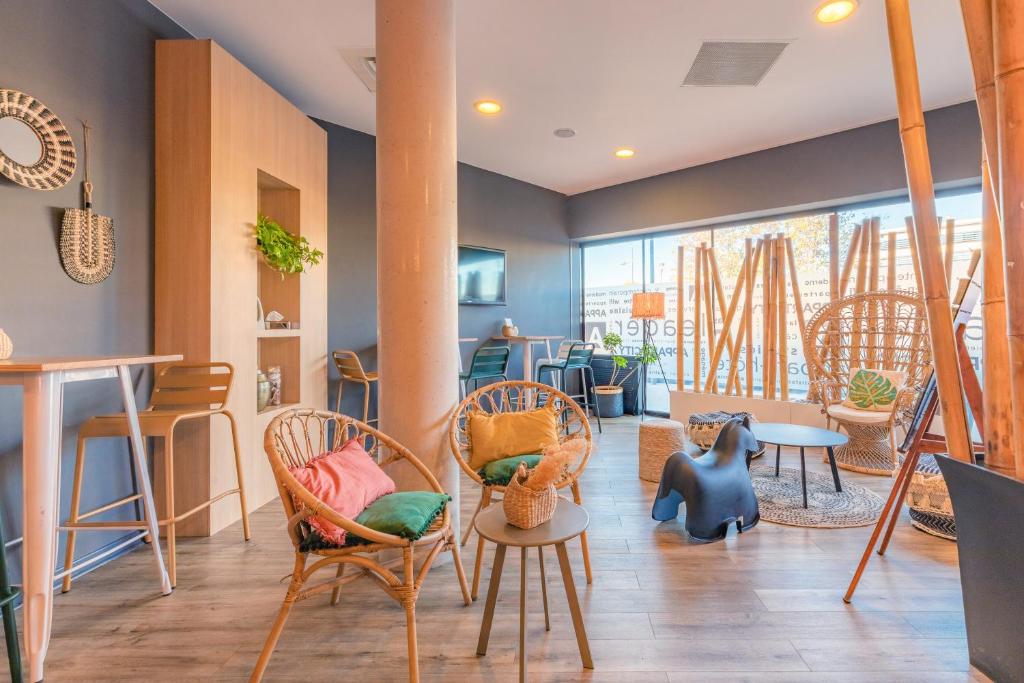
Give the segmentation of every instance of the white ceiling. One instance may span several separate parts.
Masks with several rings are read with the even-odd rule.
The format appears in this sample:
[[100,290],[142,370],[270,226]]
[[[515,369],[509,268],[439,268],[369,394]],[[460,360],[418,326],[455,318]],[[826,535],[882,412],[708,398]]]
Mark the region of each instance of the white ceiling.
[[[882,0],[862,0],[858,13],[843,23],[824,27],[812,19],[817,0],[456,0],[459,125],[459,158],[464,162],[568,194],[585,191],[894,118],[896,109]],[[373,46],[373,0],[152,0],[153,4],[198,37],[212,37],[310,115],[369,133],[373,133],[375,100],[340,57],[338,49]],[[911,0],[925,109],[971,100],[973,87],[958,0]],[[769,74],[754,88],[685,88],[679,87],[702,40],[778,40],[793,40]],[[472,110],[472,102],[485,97],[497,98],[506,107],[498,117],[484,118]],[[618,146],[634,146],[638,154],[631,160],[614,159],[611,152]],[[551,132],[563,126],[577,130],[575,138],[557,139]]]

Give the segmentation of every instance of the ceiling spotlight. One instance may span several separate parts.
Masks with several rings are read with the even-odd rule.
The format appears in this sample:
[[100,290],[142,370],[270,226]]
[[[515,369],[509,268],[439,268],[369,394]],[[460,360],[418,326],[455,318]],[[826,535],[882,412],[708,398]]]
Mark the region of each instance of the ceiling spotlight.
[[622,147],[615,150],[614,154],[616,158],[625,159],[632,158],[635,154],[635,149],[628,147]]
[[815,17],[820,23],[829,24],[839,22],[847,18],[854,13],[858,6],[858,0],[827,0],[819,5],[815,11]]
[[496,101],[492,100],[481,100],[474,103],[474,108],[480,113],[486,115],[494,115],[498,113],[502,110],[502,105]]
[[561,138],[570,138],[574,137],[576,133],[574,129],[568,128],[558,128],[553,131],[554,136]]

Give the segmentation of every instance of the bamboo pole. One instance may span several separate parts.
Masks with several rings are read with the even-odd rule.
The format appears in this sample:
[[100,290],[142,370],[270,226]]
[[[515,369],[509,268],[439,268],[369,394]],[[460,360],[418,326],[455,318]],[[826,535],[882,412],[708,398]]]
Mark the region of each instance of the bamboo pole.
[[[883,368],[889,370],[893,369],[893,362],[895,355],[895,331],[896,323],[893,315],[887,313],[884,322]],[[887,243],[887,265],[886,288],[890,293],[897,290],[896,255],[897,232],[891,231],[886,233]]]
[[[745,377],[745,389],[747,397],[753,397],[753,355],[752,330],[753,290],[757,265],[756,258],[752,252],[752,238],[746,238],[744,247],[745,251],[745,261],[747,269],[747,286],[745,292],[745,303],[743,319],[741,323],[746,350]],[[757,254],[760,254],[761,244],[759,240],[757,247]]]
[[[731,301],[729,302],[727,310],[723,312],[723,327],[714,348],[711,358],[711,367],[715,369],[728,342],[731,363],[736,359],[732,356],[733,338],[731,331],[733,321],[739,301],[742,295],[745,282],[746,270],[745,264],[742,264],[739,270]],[[718,378],[716,372],[710,372],[705,385],[705,392],[718,393]],[[712,252],[712,267],[717,289],[721,292],[721,282],[717,267],[717,263]],[[724,393],[729,394],[732,384],[727,380]],[[720,298],[724,300],[724,293]]]
[[[921,101],[908,0],[886,0],[886,14],[898,106],[900,130],[914,219],[915,233],[923,280],[934,368],[947,445],[952,457],[967,462],[973,461],[973,453],[963,398],[963,386],[956,349],[948,289],[943,277],[935,209],[934,190]],[[1024,398],[1024,373],[1021,373],[1021,391]],[[1022,304],[1019,319],[1024,320],[1024,306]],[[997,0],[998,4],[1015,4],[1004,0]],[[1018,352],[1024,355],[1024,339]],[[1024,464],[1024,452],[1020,452],[1021,464]],[[1018,44],[1024,46],[1024,40],[1017,40]],[[1018,25],[1024,28],[1024,20]]]
[[768,298],[768,347],[766,355],[767,384],[768,398],[774,400],[776,396],[777,376],[776,376],[778,341],[778,314],[777,310],[778,302],[777,295],[778,265],[776,240],[773,235],[769,240],[768,247],[765,252],[766,264],[769,268],[769,282],[766,294]]
[[803,340],[806,324],[798,278],[795,257],[791,239],[787,238],[785,241],[786,252],[790,274],[790,280],[794,306],[800,341],[802,355],[805,361],[805,364],[809,369],[811,364],[806,361],[806,349],[803,348]]
[[702,265],[703,257],[702,252],[705,247],[703,243],[694,250],[694,329],[693,360],[693,390],[696,394],[701,392],[701,360],[700,356],[701,346],[702,322],[701,318],[702,276]]
[[[868,262],[870,257],[871,241],[872,233],[870,219],[865,219],[862,226],[857,262],[854,294],[862,294],[866,291],[867,281]],[[858,303],[855,310],[855,317],[853,326],[851,330],[851,342],[850,369],[864,367],[864,360],[862,356],[865,338],[864,331],[864,314],[863,303]]]
[[[705,248],[703,251],[703,265],[702,263],[704,294],[703,299],[705,307],[704,314],[709,355],[711,347],[716,337],[715,329],[716,329],[713,309],[714,303],[712,288],[712,282],[710,270],[710,254],[711,248]],[[709,366],[706,371],[710,374],[714,372],[714,369]]]
[[677,249],[677,271],[676,294],[677,302],[676,353],[676,371],[677,377],[676,386],[678,391],[683,391],[685,380],[684,345],[683,341],[684,335],[683,331],[685,319],[684,310],[684,267],[685,247],[680,245]]
[[944,260],[944,271],[946,275],[947,283],[947,287],[951,287],[953,282],[953,265],[954,251],[955,229],[955,222],[952,218],[945,221],[945,245],[943,254]]
[[1006,335],[1007,319],[1001,233],[995,207],[996,201],[987,163],[982,163],[983,186],[982,235],[982,296],[984,384],[983,398],[985,461],[987,466],[1009,476],[1015,476],[1015,466],[1012,448],[1013,438],[1013,426],[1011,382],[1010,374],[1002,369],[1010,367],[1008,344]]
[[896,268],[897,234],[894,230],[886,233],[887,243],[887,265],[886,290],[893,291],[898,289],[897,282],[897,273]]
[[779,355],[777,375],[779,380],[780,394],[780,399],[787,402],[789,397],[788,380],[788,323],[787,319],[788,307],[786,288],[786,239],[783,233],[779,233],[776,238],[777,249],[776,258],[778,265],[777,293],[778,305],[778,351]]
[[919,260],[914,226],[913,217],[907,216],[905,219],[905,227],[908,240],[908,246],[912,263],[915,280],[916,288],[919,295],[924,296],[924,291]]
[[856,261],[856,256],[859,251],[863,230],[863,225],[856,225],[848,248],[847,257],[842,269],[842,272],[839,278],[839,285],[837,293],[837,298],[845,297],[854,265]]
[[[880,289],[879,285],[881,250],[880,218],[874,217],[871,221],[871,248],[869,264],[869,283],[870,287],[867,291],[876,292]],[[869,349],[868,360],[871,367],[877,367],[880,360],[879,348],[880,344],[880,333],[878,329],[879,310],[877,301],[873,300],[870,304],[868,313],[869,327],[868,345]]]
[[1014,422],[1012,450],[1015,454],[1016,476],[1024,480],[1024,289],[1021,285],[1024,273],[1024,8],[1018,0],[993,0],[993,34],[999,151],[998,164],[999,189],[996,195],[1000,204],[1005,271],[1008,348]]
[[[725,299],[725,295],[714,249],[712,248],[709,253],[709,257],[713,279],[713,284],[720,315],[723,321],[721,336],[726,336],[730,353],[733,343],[733,337],[730,325],[724,322],[728,307]],[[714,382],[713,393],[718,393],[717,367],[720,358],[715,358],[711,364],[711,372],[715,379]],[[730,385],[726,383],[725,390],[726,395],[730,390]],[[733,300],[737,297],[738,287],[733,294]],[[738,283],[740,277],[738,273]]]
[[[993,16],[992,0],[961,0],[961,7],[974,76],[976,100],[979,111],[985,155],[984,162],[988,168],[992,186],[997,193],[1000,186],[999,179],[998,121],[994,71]],[[997,213],[995,221],[999,222],[999,209],[997,201],[995,208]]]
[[762,256],[762,322],[761,369],[762,398],[768,398],[768,371],[769,339],[769,326],[770,290],[771,270],[770,266],[771,238],[770,234],[764,234],[762,238],[763,249]]

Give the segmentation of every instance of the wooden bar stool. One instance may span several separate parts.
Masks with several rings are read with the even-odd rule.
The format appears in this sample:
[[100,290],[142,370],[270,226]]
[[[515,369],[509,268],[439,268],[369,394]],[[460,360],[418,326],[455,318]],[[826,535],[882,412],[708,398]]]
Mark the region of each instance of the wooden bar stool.
[[3,523],[0,517],[0,610],[2,610],[2,617],[10,674],[12,682],[19,683],[22,679],[22,673],[19,643],[15,617],[15,609],[14,602],[21,592],[11,586],[7,570],[5,544],[2,527]]
[[[229,495],[238,494],[241,508],[244,538],[247,542],[251,538],[236,423],[232,414],[225,408],[233,378],[234,368],[230,363],[215,362],[198,364],[175,363],[164,368],[156,375],[150,406],[139,414],[142,436],[163,437],[166,492],[166,518],[158,521],[159,525],[166,527],[169,578],[172,586],[176,585],[175,525]],[[238,487],[221,493],[185,512],[176,515],[174,503],[174,463],[173,432],[178,423],[210,416],[224,415],[230,423]],[[124,414],[91,417],[79,428],[70,517],[65,527],[68,532],[62,593],[70,590],[77,529],[145,529],[144,522],[89,522],[83,520],[140,499],[142,494],[135,494],[86,512],[79,511],[84,470],[86,440],[94,438],[129,437],[129,424]]]
[[349,350],[337,350],[331,353],[340,376],[336,402],[336,412],[341,414],[341,405],[343,386],[346,381],[361,384],[364,388],[364,401],[362,421],[366,424],[379,421],[375,419],[371,421],[368,419],[371,384],[377,381],[379,377],[377,372],[365,372],[356,352]]

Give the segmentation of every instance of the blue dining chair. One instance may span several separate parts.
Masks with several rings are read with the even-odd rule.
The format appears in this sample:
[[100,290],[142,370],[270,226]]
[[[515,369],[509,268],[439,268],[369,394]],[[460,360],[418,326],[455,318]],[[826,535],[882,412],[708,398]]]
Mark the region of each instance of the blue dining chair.
[[[571,343],[564,359],[557,359],[539,366],[537,372],[537,380],[542,381],[543,373],[548,372],[552,375],[552,386],[561,387],[565,392],[567,373],[576,370],[580,372],[582,394],[569,396],[574,400],[582,398],[585,411],[589,414],[591,408],[589,404],[588,389],[588,379],[591,387],[595,385],[593,370],[591,364],[596,344],[576,341]],[[593,412],[597,419],[599,433],[603,433],[599,409],[595,401]]]

